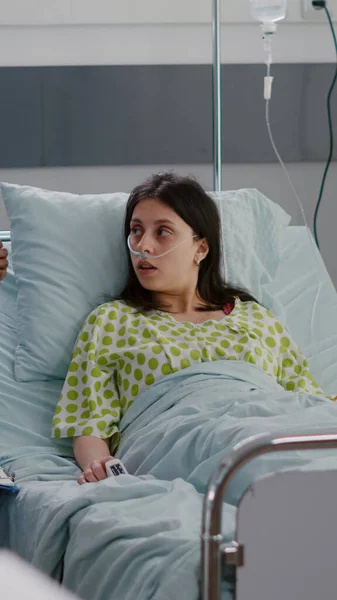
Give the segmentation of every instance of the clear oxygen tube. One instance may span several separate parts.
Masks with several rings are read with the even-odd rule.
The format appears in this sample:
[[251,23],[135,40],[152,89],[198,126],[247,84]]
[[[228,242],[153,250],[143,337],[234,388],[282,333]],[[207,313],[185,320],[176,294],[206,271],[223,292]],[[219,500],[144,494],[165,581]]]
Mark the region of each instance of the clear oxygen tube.
[[150,254],[147,252],[138,251],[132,248],[130,239],[131,235],[129,235],[127,239],[127,244],[130,252],[134,255],[144,260],[148,260],[152,261],[154,259],[158,259],[166,255],[174,250],[189,239],[193,239],[199,236],[196,235],[190,236],[186,238],[177,244],[176,244],[168,250],[165,252],[159,255],[154,255]]

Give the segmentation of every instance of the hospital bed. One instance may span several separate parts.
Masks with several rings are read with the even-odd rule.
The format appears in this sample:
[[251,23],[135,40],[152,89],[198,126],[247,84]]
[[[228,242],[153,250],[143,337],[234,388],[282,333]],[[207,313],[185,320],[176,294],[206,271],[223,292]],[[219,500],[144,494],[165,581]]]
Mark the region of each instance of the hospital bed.
[[[336,486],[334,451],[337,447],[337,437],[334,433],[335,425],[332,421],[330,430],[314,436],[286,437],[286,432],[279,436],[258,436],[235,448],[232,455],[227,454],[210,481],[204,500],[202,533],[193,542],[193,549],[198,555],[201,544],[201,593],[204,600],[235,597],[239,600],[275,600],[282,597],[310,600],[317,597],[317,588],[321,591],[320,597],[334,595],[337,583],[336,569],[337,537],[334,533]],[[72,481],[74,477],[71,448],[66,440],[60,447],[60,457],[51,456],[49,435],[50,420],[60,387],[57,381],[17,383],[12,375],[16,338],[16,281],[10,265],[8,276],[0,288],[0,422],[2,426],[0,440],[0,463],[10,467],[13,461],[19,463],[19,480],[25,491],[15,499],[0,500],[0,537],[2,545],[11,549],[57,579],[65,578],[64,564],[71,556],[71,537],[65,551],[53,551],[61,536],[65,536],[58,520],[60,516],[56,509],[59,502],[57,473],[61,468],[63,481]],[[337,294],[320,258],[314,266],[307,233],[304,227],[288,227],[281,261],[276,278],[269,286],[271,292],[282,302],[290,331],[308,358],[312,372],[326,392],[335,392],[337,353]],[[330,449],[328,459],[321,463],[319,458],[313,468],[299,472],[295,469],[261,478],[240,494],[238,511],[233,512],[232,542],[222,536],[221,511],[226,494],[239,468],[258,455],[286,449],[290,452],[313,448]],[[42,526],[39,522],[43,517],[39,500],[49,485],[56,503],[49,513],[45,504],[46,519]],[[153,588],[153,594],[145,597],[160,599],[173,598],[176,593],[171,578],[171,596],[162,571],[163,588]],[[70,532],[79,545],[83,540],[77,523]],[[290,569],[294,558],[292,551],[296,554],[295,571],[287,572],[280,562],[282,556]],[[31,466],[34,462],[36,470],[33,483],[37,488],[24,486],[31,478]],[[72,571],[81,570],[81,562],[70,561]],[[10,236],[8,232],[1,235],[10,251]],[[78,507],[83,511],[92,500],[88,491],[85,504]],[[187,588],[179,597],[196,600],[197,596],[188,596]],[[37,522],[40,529],[40,539],[33,537]],[[97,512],[85,522],[89,532],[91,520],[97,518]],[[41,539],[49,528],[53,537]],[[322,503],[322,510],[317,511],[317,497]],[[25,448],[20,442],[25,428]],[[109,600],[105,589],[105,595],[95,596]],[[285,527],[286,515],[290,531]],[[234,532],[234,519],[238,526]],[[192,550],[188,544],[186,554]],[[306,577],[309,585],[303,586]],[[292,519],[288,518],[293,507]],[[89,590],[85,597],[91,598]]]

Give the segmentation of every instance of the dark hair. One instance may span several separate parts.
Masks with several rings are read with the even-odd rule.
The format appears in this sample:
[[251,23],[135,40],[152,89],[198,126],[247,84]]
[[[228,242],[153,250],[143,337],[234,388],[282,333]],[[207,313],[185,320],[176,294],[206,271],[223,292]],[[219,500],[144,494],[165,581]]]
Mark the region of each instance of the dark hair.
[[[199,238],[207,238],[209,251],[206,257],[200,264],[197,286],[198,297],[206,304],[198,310],[221,310],[225,304],[232,301],[237,297],[243,301],[255,300],[247,291],[229,287],[221,276],[221,239],[220,235],[221,227],[219,215],[215,202],[204,190],[199,183],[190,177],[179,176],[173,172],[154,174],[143,183],[135,187],[129,197],[126,209],[124,232],[126,242],[130,232],[130,222],[135,208],[141,201],[150,197],[157,199],[171,208],[188,224]],[[155,309],[164,308],[156,305],[151,291],[144,288],[140,283],[133,268],[129,253],[128,256],[128,281],[120,298],[132,306],[145,311]]]

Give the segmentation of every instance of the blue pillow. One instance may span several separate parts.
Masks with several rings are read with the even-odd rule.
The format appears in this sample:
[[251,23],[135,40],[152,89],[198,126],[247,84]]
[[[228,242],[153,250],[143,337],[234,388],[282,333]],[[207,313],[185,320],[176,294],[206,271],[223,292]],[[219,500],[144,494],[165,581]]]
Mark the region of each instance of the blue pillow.
[[18,343],[15,359],[15,378],[22,381],[64,377],[67,371],[74,343],[85,318],[96,306],[121,292],[124,286],[127,264],[123,238],[124,213],[128,195],[124,193],[116,193],[97,195],[77,195],[3,183],[1,187],[3,200],[11,225],[13,267],[18,283]]
[[[86,317],[97,305],[120,294],[126,281],[127,269],[127,257],[123,233],[124,214],[128,195],[124,193],[93,195],[81,195],[43,190],[38,188],[1,183],[2,195],[11,226],[14,271],[18,282],[18,343],[15,359],[15,378],[20,381],[40,380],[65,377],[77,335]],[[232,284],[247,288],[258,300],[263,301],[265,287],[274,277],[280,258],[283,235],[290,218],[280,207],[255,190],[238,190],[214,195],[218,203],[221,197],[223,220],[223,241],[227,280]]]

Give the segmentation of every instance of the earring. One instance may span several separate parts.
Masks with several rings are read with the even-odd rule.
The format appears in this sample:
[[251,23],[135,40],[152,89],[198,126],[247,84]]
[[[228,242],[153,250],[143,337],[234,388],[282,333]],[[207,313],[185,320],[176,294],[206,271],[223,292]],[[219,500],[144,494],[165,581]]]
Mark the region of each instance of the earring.
[[195,257],[194,261],[197,266],[201,265],[200,264],[200,259],[196,258]]

